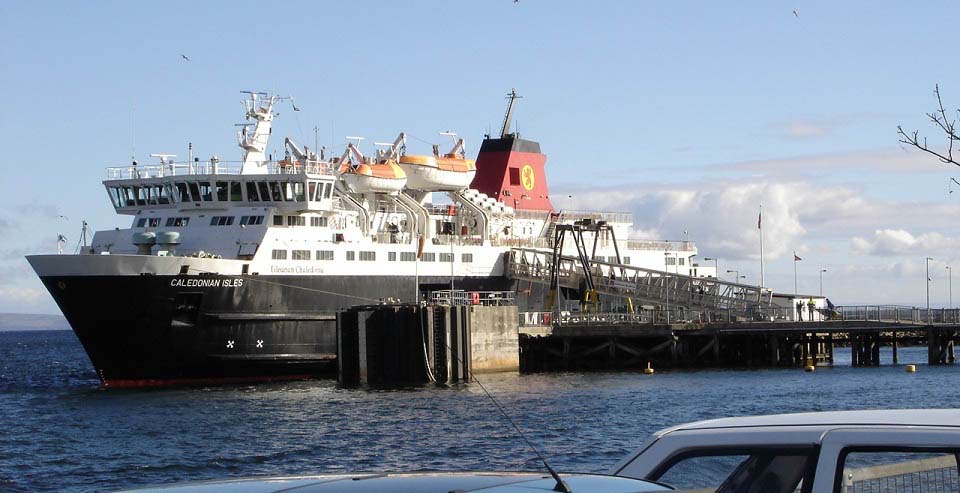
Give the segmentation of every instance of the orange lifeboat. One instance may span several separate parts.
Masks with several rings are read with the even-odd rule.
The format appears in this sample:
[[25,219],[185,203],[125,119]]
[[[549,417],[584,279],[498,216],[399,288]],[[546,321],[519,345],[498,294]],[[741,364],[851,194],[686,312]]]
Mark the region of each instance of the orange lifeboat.
[[399,165],[407,175],[407,188],[423,191],[458,191],[468,187],[476,174],[476,166],[473,160],[466,159],[455,153],[451,153],[441,156],[411,155],[404,155],[399,158]]
[[403,169],[394,160],[388,160],[380,163],[366,163],[355,166],[344,164],[340,167],[341,178],[354,193],[396,193],[403,189],[407,181],[407,177]]

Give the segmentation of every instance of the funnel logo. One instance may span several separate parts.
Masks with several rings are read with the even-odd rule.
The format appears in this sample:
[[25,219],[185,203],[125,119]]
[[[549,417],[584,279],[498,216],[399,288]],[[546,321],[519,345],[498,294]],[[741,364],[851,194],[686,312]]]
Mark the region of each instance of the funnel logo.
[[535,183],[535,174],[533,168],[529,165],[524,165],[521,170],[521,182],[525,190],[529,191],[533,190]]

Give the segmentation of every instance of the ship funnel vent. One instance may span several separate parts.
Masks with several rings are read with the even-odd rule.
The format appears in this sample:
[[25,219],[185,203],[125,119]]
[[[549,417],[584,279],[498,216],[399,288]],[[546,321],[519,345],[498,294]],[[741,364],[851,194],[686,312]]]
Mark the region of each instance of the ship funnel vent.
[[152,248],[156,242],[156,233],[150,232],[145,232],[141,233],[135,233],[133,236],[133,244],[138,248],[137,255],[151,255]]

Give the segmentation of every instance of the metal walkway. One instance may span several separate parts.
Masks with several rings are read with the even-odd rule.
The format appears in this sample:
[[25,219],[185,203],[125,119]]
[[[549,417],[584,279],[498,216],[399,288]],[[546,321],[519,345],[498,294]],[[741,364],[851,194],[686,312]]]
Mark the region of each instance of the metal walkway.
[[[513,248],[510,253],[506,275],[515,280],[528,281],[555,287],[584,290],[589,279],[593,285],[592,289],[598,294],[630,299],[634,302],[657,305],[668,309],[681,307],[694,310],[717,311],[753,318],[762,317],[770,308],[771,292],[756,286],[727,282],[714,278],[693,277],[669,272],[607,262],[593,259],[560,255],[557,278],[553,277],[554,253],[546,251],[524,248]],[[584,260],[588,263],[588,269],[584,269]]]

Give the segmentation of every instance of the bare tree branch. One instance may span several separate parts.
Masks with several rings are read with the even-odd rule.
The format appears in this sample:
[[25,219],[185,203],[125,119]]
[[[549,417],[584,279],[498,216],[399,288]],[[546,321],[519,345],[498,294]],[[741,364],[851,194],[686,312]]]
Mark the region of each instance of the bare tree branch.
[[[930,113],[925,113],[927,117],[943,131],[947,138],[948,144],[946,155],[937,152],[929,148],[925,136],[921,144],[917,131],[913,131],[911,135],[904,131],[901,126],[897,127],[899,137],[899,142],[910,145],[914,147],[937,157],[944,163],[960,166],[960,163],[954,159],[953,152],[954,141],[960,141],[960,136],[958,136],[956,129],[956,120],[951,121],[947,118],[946,113],[939,90],[939,85],[935,85],[935,93],[938,103],[938,109]],[[959,116],[960,110],[956,110]]]

